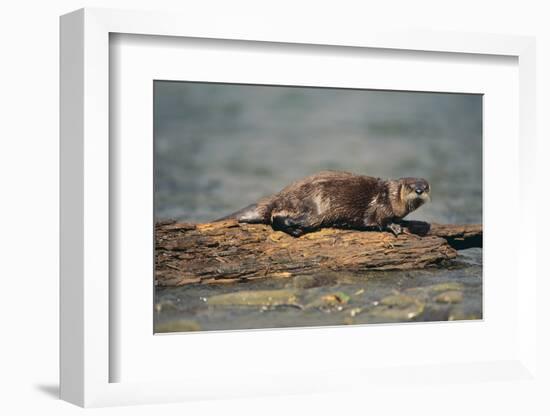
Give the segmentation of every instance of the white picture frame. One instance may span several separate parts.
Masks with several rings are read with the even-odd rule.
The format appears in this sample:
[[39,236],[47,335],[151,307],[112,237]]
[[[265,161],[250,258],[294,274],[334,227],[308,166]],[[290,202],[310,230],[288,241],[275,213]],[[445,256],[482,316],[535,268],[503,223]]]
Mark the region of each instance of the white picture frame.
[[[349,381],[344,383],[337,369],[329,368],[325,371],[329,376],[320,381],[319,374],[305,364],[289,377],[287,373],[265,372],[270,376],[261,381],[231,374],[217,374],[210,369],[202,376],[197,372],[177,380],[113,381],[112,366],[120,358],[112,347],[113,328],[110,313],[121,306],[113,304],[113,288],[109,280],[114,260],[110,256],[110,229],[113,225],[110,203],[110,172],[116,171],[109,147],[110,127],[109,123],[110,75],[109,70],[110,34],[119,34],[212,39],[309,45],[329,45],[333,47],[420,51],[442,54],[497,55],[517,58],[519,71],[519,154],[517,176],[511,179],[519,185],[518,213],[531,211],[533,193],[535,126],[535,44],[533,38],[502,35],[386,31],[373,29],[335,33],[313,26],[306,33],[298,28],[269,26],[243,20],[239,25],[221,20],[207,24],[175,14],[94,9],[83,9],[61,17],[61,367],[61,398],[81,406],[98,406],[191,400],[201,398],[227,397],[331,391],[391,382],[396,376],[404,382],[428,382],[448,380],[450,376],[465,382],[478,383],[485,379],[522,381],[536,378],[536,308],[535,299],[536,277],[534,250],[527,250],[527,242],[537,240],[527,215],[519,215],[518,228],[522,229],[513,253],[522,268],[522,279],[517,281],[514,340],[518,343],[494,360],[484,357],[468,362],[441,361],[437,364],[420,360],[414,365],[402,369],[373,366],[360,367],[350,376],[349,368],[341,370]],[[231,333],[207,334],[207,342],[219,344],[238,337]],[[290,334],[272,331],[255,338],[279,342]],[[322,336],[342,336],[328,327]],[[396,329],[414,334],[415,328],[402,326]],[[519,270],[509,270],[515,277]],[[481,378],[472,375],[483,373]]]

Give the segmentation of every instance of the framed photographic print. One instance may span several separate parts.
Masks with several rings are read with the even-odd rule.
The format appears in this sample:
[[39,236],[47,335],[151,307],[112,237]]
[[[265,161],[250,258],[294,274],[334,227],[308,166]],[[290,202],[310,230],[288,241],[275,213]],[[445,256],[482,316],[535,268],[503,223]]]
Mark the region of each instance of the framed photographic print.
[[[339,88],[233,84],[154,80],[155,281],[155,333],[171,332],[477,319],[482,319],[482,94],[385,91]],[[415,218],[430,218],[429,222],[409,222]]]
[[[242,26],[237,34],[231,25],[211,26],[166,14],[87,9],[61,17],[61,203],[62,207],[61,316],[61,396],[82,406],[153,402],[369,388],[398,380],[402,383],[528,379],[532,376],[535,344],[534,263],[525,243],[536,239],[526,217],[519,214],[533,202],[525,197],[533,185],[526,179],[533,165],[531,116],[534,112],[534,41],[529,38],[472,34],[442,34],[369,31],[355,35]],[[518,229],[500,226],[511,217],[518,218]]]

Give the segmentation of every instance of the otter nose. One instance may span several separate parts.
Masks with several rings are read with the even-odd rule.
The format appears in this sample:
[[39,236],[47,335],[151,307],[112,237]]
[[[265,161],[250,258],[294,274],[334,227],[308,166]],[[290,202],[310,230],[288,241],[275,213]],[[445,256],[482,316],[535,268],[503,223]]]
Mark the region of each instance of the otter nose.
[[424,190],[420,188],[416,188],[415,191],[417,194],[417,195],[421,195],[424,191]]

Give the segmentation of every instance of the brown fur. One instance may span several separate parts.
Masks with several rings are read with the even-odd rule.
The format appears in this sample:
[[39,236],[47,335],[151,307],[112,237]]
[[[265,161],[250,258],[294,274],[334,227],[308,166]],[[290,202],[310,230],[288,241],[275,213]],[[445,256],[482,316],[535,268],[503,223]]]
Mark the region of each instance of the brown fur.
[[241,222],[270,224],[275,228],[296,236],[325,227],[364,229],[375,227],[382,230],[388,227],[396,234],[400,232],[400,228],[394,224],[420,206],[429,198],[429,183],[423,179],[415,178],[405,178],[394,180],[383,180],[378,178],[337,171],[323,171],[292,183],[279,192],[224,218],[235,218]]

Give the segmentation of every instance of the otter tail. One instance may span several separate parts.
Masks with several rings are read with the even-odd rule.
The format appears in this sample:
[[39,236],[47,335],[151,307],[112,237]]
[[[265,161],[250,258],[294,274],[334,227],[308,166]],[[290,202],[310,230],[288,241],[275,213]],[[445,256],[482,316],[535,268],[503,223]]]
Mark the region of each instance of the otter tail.
[[257,203],[248,205],[248,206],[230,214],[221,218],[214,220],[216,222],[231,219],[235,219],[240,222],[251,223],[264,223],[265,219],[264,213],[260,212],[262,211]]

